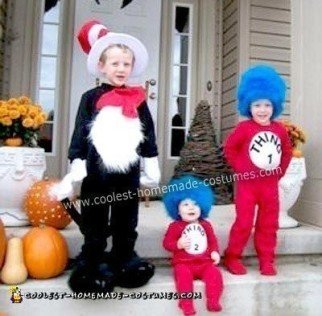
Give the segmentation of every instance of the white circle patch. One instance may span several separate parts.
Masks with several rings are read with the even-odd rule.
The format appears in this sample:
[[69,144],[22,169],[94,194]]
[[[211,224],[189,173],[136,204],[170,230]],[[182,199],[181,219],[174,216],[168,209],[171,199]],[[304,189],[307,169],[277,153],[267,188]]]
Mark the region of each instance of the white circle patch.
[[182,233],[182,236],[185,236],[191,239],[191,244],[190,248],[186,251],[190,254],[200,254],[206,251],[208,245],[207,244],[207,236],[205,231],[203,227],[199,224],[188,224]]
[[281,148],[281,141],[279,137],[275,134],[269,131],[264,131],[266,132],[261,132],[256,134],[252,139],[250,143],[249,150],[249,155],[252,162],[258,167],[262,169],[269,170],[275,169],[280,165],[282,149]]

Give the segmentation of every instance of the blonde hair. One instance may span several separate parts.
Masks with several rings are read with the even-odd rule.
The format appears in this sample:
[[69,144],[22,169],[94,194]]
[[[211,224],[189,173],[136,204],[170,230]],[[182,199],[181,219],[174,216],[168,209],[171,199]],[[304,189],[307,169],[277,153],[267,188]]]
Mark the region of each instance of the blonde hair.
[[105,64],[107,57],[107,53],[110,49],[115,48],[115,47],[120,49],[124,51],[123,52],[127,53],[131,53],[132,54],[132,58],[133,66],[135,61],[135,56],[133,50],[126,45],[124,44],[112,44],[107,47],[107,48],[103,50],[99,59],[100,62],[104,64]]

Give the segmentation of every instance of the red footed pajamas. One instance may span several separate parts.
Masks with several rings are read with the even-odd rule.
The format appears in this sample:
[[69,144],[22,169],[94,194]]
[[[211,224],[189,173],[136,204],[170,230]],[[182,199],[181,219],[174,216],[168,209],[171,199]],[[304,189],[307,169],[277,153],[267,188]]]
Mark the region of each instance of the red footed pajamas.
[[[208,221],[202,220],[198,223],[192,224],[182,221],[176,221],[170,224],[163,241],[163,245],[165,249],[173,253],[172,264],[174,268],[174,275],[177,292],[180,294],[188,292],[193,292],[193,280],[200,279],[204,281],[207,300],[207,309],[213,311],[218,311],[222,309],[219,302],[223,289],[223,279],[220,271],[211,258],[211,253],[214,251],[218,252],[218,246],[216,238],[211,225]],[[193,254],[188,252],[183,249],[178,249],[177,244],[178,241],[182,235],[190,231],[199,231],[201,235],[205,235],[207,241],[204,245],[205,250],[201,253]],[[183,311],[185,315],[191,315],[195,314],[192,299],[181,298],[179,301],[179,306]],[[192,247],[194,247],[194,241],[192,241]]]
[[258,124],[252,120],[248,120],[239,123],[234,131],[227,139],[224,149],[225,155],[228,162],[237,174],[236,194],[235,198],[236,212],[236,218],[230,232],[228,247],[225,252],[225,264],[229,271],[236,274],[243,274],[247,271],[242,265],[238,263],[252,230],[255,214],[255,206],[258,205],[258,211],[255,225],[254,242],[256,251],[258,255],[261,271],[264,274],[275,274],[273,270],[268,271],[267,267],[272,265],[274,261],[277,238],[279,207],[278,184],[279,179],[284,175],[290,161],[292,154],[291,145],[285,128],[279,123],[274,121],[268,126],[263,126]]

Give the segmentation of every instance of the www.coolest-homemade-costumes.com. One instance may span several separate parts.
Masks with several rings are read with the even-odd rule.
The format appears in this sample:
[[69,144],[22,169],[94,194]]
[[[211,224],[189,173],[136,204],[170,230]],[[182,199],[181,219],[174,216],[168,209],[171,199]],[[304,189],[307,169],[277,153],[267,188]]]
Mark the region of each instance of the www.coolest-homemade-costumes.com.
[[[144,157],[146,175],[148,179],[158,182],[160,176],[157,159],[158,152],[156,144],[153,120],[145,100],[145,91],[140,87],[117,87],[104,83],[99,86],[83,94],[76,119],[75,127],[69,151],[69,158],[72,163],[72,176],[67,175],[60,186],[66,189],[70,186],[70,178],[75,181],[75,175],[83,174],[84,178],[81,189],[81,200],[87,202],[81,204],[81,213],[80,228],[84,238],[84,243],[77,264],[70,277],[69,284],[73,291],[90,292],[104,292],[113,290],[114,285],[126,287],[137,287],[146,283],[152,276],[154,272],[154,266],[138,257],[134,250],[137,234],[136,229],[138,221],[138,196],[137,192],[140,184],[140,157]],[[88,55],[87,66],[90,73],[99,76],[104,77],[97,67],[101,53],[111,44],[125,44],[132,50],[135,58],[132,75],[139,75],[144,69],[147,63],[147,55],[146,50],[142,43],[130,35],[108,32],[106,28],[97,21],[90,21],[84,25],[79,33],[78,38],[83,49]],[[112,237],[112,248],[109,254],[104,253],[109,235]],[[110,202],[109,196],[115,196],[119,193],[123,198]]]
[[[273,108],[273,119],[282,113],[286,87],[282,79],[273,68],[264,65],[253,67],[246,71],[242,77],[238,90],[238,109],[240,114],[251,119],[239,123],[227,139],[224,148],[226,159],[237,174],[245,175],[244,180],[238,180],[235,200],[236,208],[236,219],[231,229],[228,246],[225,252],[225,265],[230,272],[237,274],[243,274],[247,272],[239,262],[244,248],[251,234],[255,213],[255,206],[258,205],[258,211],[254,237],[255,246],[259,259],[262,274],[275,274],[273,266],[275,255],[275,250],[277,237],[279,204],[278,191],[278,181],[285,173],[291,158],[291,145],[286,130],[280,123],[272,121],[266,126],[261,125],[252,120],[250,108],[252,102],[262,99],[271,101]],[[271,173],[263,173],[264,170],[271,171]]]

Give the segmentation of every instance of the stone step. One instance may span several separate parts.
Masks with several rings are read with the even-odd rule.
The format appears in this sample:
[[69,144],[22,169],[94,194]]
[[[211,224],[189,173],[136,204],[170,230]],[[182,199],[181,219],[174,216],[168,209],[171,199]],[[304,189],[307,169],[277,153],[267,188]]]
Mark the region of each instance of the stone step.
[[[250,266],[248,275],[236,276],[230,274],[222,269],[225,287],[222,299],[223,312],[217,314],[231,316],[241,315],[254,316],[258,315],[265,316],[280,316],[284,315],[295,316],[321,316],[322,306],[321,294],[322,290],[322,256],[315,259],[310,259],[305,262],[288,264],[278,264],[278,276],[269,277],[260,275],[256,265]],[[129,290],[117,287],[118,299],[102,299],[96,300],[67,298],[54,300],[44,299],[27,299],[26,294],[39,295],[43,293],[49,294],[50,292],[71,294],[66,284],[69,274],[69,270],[63,275],[54,279],[44,280],[30,280],[19,286],[23,299],[21,303],[11,304],[9,286],[0,285],[0,311],[8,315],[22,316],[29,315],[66,315],[70,316],[105,315],[121,316],[128,315],[138,315],[142,316],[149,315],[158,316],[171,315],[180,315],[176,300],[164,299],[132,299],[130,295],[140,296],[165,293],[173,293],[175,289],[170,267],[158,267],[155,275],[146,286],[136,289]],[[206,311],[204,298],[195,300],[195,306],[197,310],[197,315],[212,315]],[[195,281],[194,292],[203,294],[204,287],[201,281]]]
[[[166,258],[170,255],[162,247],[162,240],[168,225],[171,221],[167,215],[162,202],[158,201],[151,201],[149,207],[145,207],[144,203],[140,203],[140,216],[138,229],[139,237],[136,246],[137,252],[142,256],[148,258]],[[322,253],[322,230],[318,228],[306,226],[299,226],[299,227],[287,229],[280,229],[278,233],[278,243],[277,254],[282,255],[317,254]],[[215,206],[211,212],[209,219],[213,224],[218,240],[221,254],[227,245],[228,235],[235,216],[234,205],[224,205],[222,206]],[[73,258],[80,252],[83,241],[83,237],[75,223],[71,223],[68,227],[61,231],[68,243],[69,247],[70,257]],[[22,236],[28,231],[29,227],[6,227],[6,231],[7,235]],[[251,256],[255,254],[252,240],[251,239],[245,250],[245,256]]]

